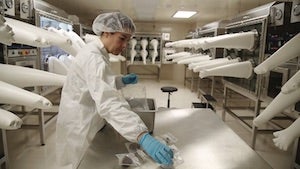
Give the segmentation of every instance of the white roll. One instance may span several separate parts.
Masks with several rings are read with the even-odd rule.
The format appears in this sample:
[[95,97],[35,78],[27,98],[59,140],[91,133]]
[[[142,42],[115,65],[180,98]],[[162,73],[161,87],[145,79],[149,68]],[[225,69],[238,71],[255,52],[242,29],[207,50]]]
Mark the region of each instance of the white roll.
[[281,91],[282,93],[286,94],[291,92],[295,90],[300,87],[300,71],[299,71],[295,74],[282,86]]
[[288,61],[289,60],[294,58],[300,56],[300,50],[299,46],[300,40],[300,33],[299,33],[291,39],[280,48],[267,59],[260,64],[254,69],[255,73],[259,74],[263,74]]
[[202,78],[204,78],[210,76],[223,76],[227,77],[246,78],[250,78],[253,73],[253,67],[251,62],[249,61],[245,61],[243,62],[233,63],[225,65],[212,68],[200,71],[199,77]]
[[21,126],[23,122],[19,117],[12,113],[6,110],[4,110],[0,108],[0,128],[3,129],[8,130],[12,130],[19,129]]
[[255,31],[250,31],[248,32],[236,33],[221,35],[205,39],[202,45],[202,48],[205,50],[211,48],[217,48],[242,49],[246,49],[250,50],[254,48],[255,42],[257,36],[257,32]]
[[66,78],[65,76],[52,73],[40,70],[20,66],[4,64],[0,64],[0,80],[22,88],[26,87],[37,86],[63,86],[64,83]]
[[211,59],[211,60],[197,62],[189,64],[188,69],[192,70],[193,69],[197,67],[197,66],[201,66],[207,64],[213,63],[217,63],[229,60],[230,59],[226,57],[226,58]]
[[42,109],[48,109],[52,107],[52,103],[47,99],[39,95],[28,91],[17,87],[7,83],[0,81],[0,103],[6,104],[21,105],[29,107],[37,108]]
[[198,62],[210,60],[212,58],[208,55],[202,55],[194,57],[181,60],[176,63],[180,64],[188,64]]
[[234,59],[232,59],[230,60],[217,63],[212,63],[201,66],[198,66],[194,69],[192,69],[196,72],[197,72],[208,69],[220,66],[227,65],[232,63],[236,63],[240,61],[240,59],[238,58]]

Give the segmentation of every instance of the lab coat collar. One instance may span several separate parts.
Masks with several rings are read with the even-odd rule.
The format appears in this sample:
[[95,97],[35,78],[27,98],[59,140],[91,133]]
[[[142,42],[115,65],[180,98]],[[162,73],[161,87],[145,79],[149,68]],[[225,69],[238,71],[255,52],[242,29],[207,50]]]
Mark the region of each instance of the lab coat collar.
[[96,42],[97,40],[97,48],[100,50],[101,54],[105,57],[103,57],[106,63],[110,65],[111,63],[109,59],[109,54],[104,46],[104,45],[100,38],[97,38]]

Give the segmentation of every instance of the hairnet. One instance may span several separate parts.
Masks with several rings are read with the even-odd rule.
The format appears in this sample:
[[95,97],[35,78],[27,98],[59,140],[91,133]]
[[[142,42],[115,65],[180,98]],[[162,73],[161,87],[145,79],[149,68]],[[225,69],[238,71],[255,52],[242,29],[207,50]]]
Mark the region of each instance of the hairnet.
[[97,35],[101,35],[102,32],[120,32],[132,34],[135,32],[135,26],[131,18],[119,12],[113,12],[111,13],[104,13],[97,16],[93,22],[92,28],[94,33]]

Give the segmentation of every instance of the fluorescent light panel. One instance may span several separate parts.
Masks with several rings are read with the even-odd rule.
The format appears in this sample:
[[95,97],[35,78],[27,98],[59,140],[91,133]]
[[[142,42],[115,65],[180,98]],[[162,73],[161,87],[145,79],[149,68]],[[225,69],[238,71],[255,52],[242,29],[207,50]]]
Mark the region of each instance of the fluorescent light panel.
[[196,11],[178,11],[171,17],[178,18],[189,18],[197,13]]

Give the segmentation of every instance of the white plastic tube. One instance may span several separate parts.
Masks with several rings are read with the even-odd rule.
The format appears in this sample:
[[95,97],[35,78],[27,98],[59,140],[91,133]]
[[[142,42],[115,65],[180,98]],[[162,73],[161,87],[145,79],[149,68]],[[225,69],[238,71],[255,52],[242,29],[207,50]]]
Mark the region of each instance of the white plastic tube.
[[299,33],[291,39],[280,48],[273,54],[267,59],[256,67],[254,68],[255,73],[259,74],[263,74],[284,63],[291,59],[300,56],[300,50],[299,46],[300,42],[300,33]]
[[202,48],[205,50],[211,48],[217,48],[242,49],[246,49],[250,50],[254,48],[255,42],[257,36],[257,32],[255,31],[250,31],[248,32],[236,33],[221,35],[205,39],[202,45]]
[[70,30],[67,32],[68,36],[72,38],[72,42],[74,42],[79,45],[80,48],[84,47],[86,44],[83,40],[78,34],[71,30]]
[[286,94],[291,92],[295,90],[300,87],[300,71],[299,71],[295,74],[282,86],[281,91],[282,93]]
[[6,23],[7,25],[11,27],[14,34],[13,36],[14,40],[14,43],[24,44],[32,46],[41,47],[49,47],[50,45],[46,38],[45,38],[39,35],[44,34],[40,32],[48,33],[47,32],[47,31],[30,24],[13,19],[5,17]]
[[146,39],[142,39],[141,42],[142,49],[141,52],[142,59],[144,64],[146,64],[146,59],[148,55],[148,50],[147,52],[146,48],[148,44],[148,40]]
[[132,50],[134,50],[137,43],[137,40],[134,38],[133,38],[129,41],[131,49]]
[[200,72],[199,76],[200,78],[204,78],[210,76],[222,76],[229,77],[246,78],[250,78],[253,73],[253,67],[251,61],[243,61],[245,62],[241,62],[229,64],[213,68],[208,69],[201,71]]
[[48,59],[48,68],[49,72],[61,75],[67,75],[68,69],[66,65],[60,60],[57,57],[51,56]]
[[179,57],[172,60],[172,62],[177,63],[182,60],[193,58],[196,56],[192,55],[187,55],[185,56]]
[[12,130],[19,129],[21,126],[23,122],[19,117],[12,113],[6,110],[0,108],[0,128],[3,129],[8,130]]
[[62,29],[58,30],[56,28],[50,27],[48,28],[48,32],[43,35],[49,42],[50,44],[58,47],[65,51],[65,52],[74,56],[79,52],[81,48],[79,44],[78,43],[77,44],[75,39],[73,39],[68,32]]
[[132,65],[134,61],[134,59],[137,53],[135,49],[136,43],[137,45],[137,40],[134,38],[133,38],[129,41],[131,49],[130,52],[130,60]]
[[202,46],[204,41],[205,40],[210,38],[198,38],[200,39],[195,39],[181,40],[173,42],[166,43],[165,46],[168,47],[172,47],[170,46],[177,48],[185,48],[183,47],[192,48],[198,49],[203,47]]
[[75,56],[69,55],[62,55],[59,57],[59,61],[60,59],[66,66],[67,67],[69,68],[71,65],[73,61],[74,57]]
[[39,95],[20,88],[4,82],[2,81],[0,81],[0,103],[6,104],[21,105],[29,107],[37,108],[42,109],[48,109],[52,107],[52,103],[47,99]]
[[158,44],[158,40],[157,39],[153,39],[150,41],[150,45],[153,46],[153,52],[151,53],[152,63],[153,64],[155,64],[156,57],[158,56],[158,50],[157,52]]
[[228,58],[217,58],[219,59],[214,59],[210,60],[197,62],[189,64],[188,69],[192,70],[193,69],[197,67],[197,66],[201,66],[207,64],[213,63],[217,63],[229,60]]
[[221,66],[233,63],[235,63],[239,62],[239,58],[235,58],[237,59],[226,60],[218,62],[210,63],[195,67],[193,70],[195,72],[200,72],[202,70],[209,69],[215,67]]
[[63,86],[64,83],[66,78],[65,76],[52,73],[40,70],[20,66],[4,64],[0,64],[0,80],[22,88],[26,87],[35,86]]
[[11,45],[13,41],[15,41],[13,37],[14,34],[11,27],[4,23],[6,22],[6,21],[2,15],[0,15],[0,43],[2,43],[6,45]]
[[193,55],[189,52],[177,52],[179,53],[175,53],[170,55],[164,56],[167,57],[165,58],[169,60],[170,59],[174,59],[179,58],[184,56]]
[[181,60],[176,63],[181,64],[188,64],[202,61],[206,61],[211,59],[212,58],[208,56],[210,55],[202,55],[194,57]]
[[258,127],[262,126],[264,124],[270,120],[278,114],[284,111],[285,109],[294,104],[298,101],[300,100],[300,88],[297,88],[297,89],[289,93],[285,94],[281,92],[275,97],[272,101],[260,115],[254,119],[253,124]]
[[148,53],[148,51],[146,50],[141,50],[141,52],[140,52],[142,57],[143,63],[144,64],[146,64],[146,60]]
[[203,56],[203,54],[189,54],[191,55],[187,55],[179,57],[173,59],[172,61],[177,63],[182,60],[191,59],[197,57]]
[[135,57],[137,53],[136,50],[132,49],[134,50],[130,50],[130,56],[131,64],[133,64],[134,60]]

